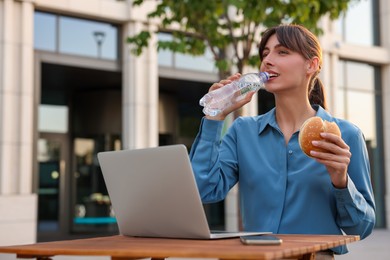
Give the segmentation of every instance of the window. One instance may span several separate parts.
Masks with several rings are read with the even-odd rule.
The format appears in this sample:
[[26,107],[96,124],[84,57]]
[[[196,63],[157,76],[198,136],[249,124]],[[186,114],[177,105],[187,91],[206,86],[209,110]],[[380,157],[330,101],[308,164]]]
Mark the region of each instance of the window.
[[[336,97],[337,112],[340,117],[345,118],[352,122],[361,128],[364,133],[366,138],[372,140],[376,140],[375,128],[376,124],[375,109],[375,67],[368,64],[349,61],[340,61],[339,66],[342,77],[339,83],[338,93]],[[357,78],[356,75],[360,75]]]
[[[166,66],[181,69],[193,70],[198,71],[214,73],[216,70],[213,57],[211,52],[207,49],[203,56],[194,56],[187,54],[175,53],[169,50],[159,50],[158,55],[158,64],[161,66]],[[159,33],[158,36],[159,41],[171,41],[173,37],[169,34],[165,33]]]
[[51,14],[46,13],[36,12],[34,16],[34,24],[35,28],[34,31],[34,48],[47,51],[56,51],[56,16]]
[[65,133],[69,132],[68,131],[68,107],[66,106],[51,105],[41,104],[39,107],[39,113],[38,128],[40,132]]
[[[164,66],[172,67],[174,66],[173,59],[174,54],[171,51],[162,49],[158,51],[158,64]],[[172,38],[173,37],[169,34],[165,33],[159,33],[158,36],[158,40],[161,41],[170,41]]]
[[365,137],[370,159],[372,185],[373,185],[377,209],[377,227],[385,227],[385,211],[383,193],[384,195],[384,169],[383,160],[384,154],[383,140],[382,103],[382,98],[380,77],[380,68],[372,65],[351,61],[339,60],[339,69],[341,77],[339,79],[336,100],[337,107],[335,113],[337,117],[344,118],[355,124],[362,130]]
[[114,25],[107,23],[64,16],[40,12],[35,12],[34,17],[34,47],[40,50],[56,52],[67,54],[85,56],[95,58],[99,58],[111,60],[116,60],[118,57],[118,28]]
[[368,46],[379,45],[379,38],[378,34],[379,30],[378,11],[378,0],[363,0],[359,1],[351,2],[348,10],[344,16],[339,19],[339,32],[344,42],[353,44],[364,45]]

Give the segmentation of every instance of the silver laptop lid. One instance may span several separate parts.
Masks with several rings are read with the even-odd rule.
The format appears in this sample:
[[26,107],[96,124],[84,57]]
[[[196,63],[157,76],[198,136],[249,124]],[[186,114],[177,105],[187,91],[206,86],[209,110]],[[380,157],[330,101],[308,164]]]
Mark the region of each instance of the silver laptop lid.
[[210,237],[210,232],[202,204],[199,195],[186,148],[184,145],[172,145],[153,148],[104,152],[98,153],[98,158],[116,217],[120,233],[124,235],[133,236],[158,237],[193,238],[206,239]]

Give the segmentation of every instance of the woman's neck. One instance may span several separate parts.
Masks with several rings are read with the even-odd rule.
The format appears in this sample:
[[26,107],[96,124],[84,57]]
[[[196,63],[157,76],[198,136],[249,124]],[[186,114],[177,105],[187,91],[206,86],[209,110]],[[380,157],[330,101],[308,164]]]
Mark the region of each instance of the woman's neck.
[[280,129],[283,133],[286,143],[287,144],[291,137],[293,133],[299,130],[302,124],[310,117],[315,116],[316,112],[312,107],[307,99],[299,100],[295,99],[287,98],[284,100],[276,99],[276,120]]

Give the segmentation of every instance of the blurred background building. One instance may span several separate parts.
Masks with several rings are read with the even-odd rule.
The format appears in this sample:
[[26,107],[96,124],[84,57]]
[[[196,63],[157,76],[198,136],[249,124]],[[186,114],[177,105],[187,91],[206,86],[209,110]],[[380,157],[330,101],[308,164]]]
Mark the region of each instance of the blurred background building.
[[[169,34],[161,33],[153,39],[151,46],[139,57],[131,56],[126,40],[127,36],[135,34],[150,24],[146,23],[146,15],[154,1],[149,1],[141,8],[133,9],[130,1],[102,0],[0,0],[0,245],[16,244],[113,234],[118,232],[115,219],[96,157],[98,151],[139,148],[179,143],[185,144],[189,149],[197,132],[202,114],[198,101],[207,91],[211,83],[219,79],[211,55],[195,57],[164,51],[157,52],[154,44],[158,38],[168,38]],[[327,89],[330,112],[336,116],[350,120],[364,131],[371,160],[372,178],[377,206],[377,228],[387,228],[390,221],[390,198],[387,190],[390,186],[390,5],[388,0],[362,0],[337,21],[321,20],[324,33],[320,38],[324,51],[324,64],[321,77]],[[213,229],[238,229],[237,208],[233,189],[232,195],[225,202],[204,206]],[[244,111],[245,116],[267,112],[274,104],[271,94],[261,91]]]

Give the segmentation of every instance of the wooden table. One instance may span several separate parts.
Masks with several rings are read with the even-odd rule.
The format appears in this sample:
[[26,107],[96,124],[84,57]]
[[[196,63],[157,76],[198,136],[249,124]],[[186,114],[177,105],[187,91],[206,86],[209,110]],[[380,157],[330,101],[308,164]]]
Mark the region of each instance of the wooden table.
[[342,245],[359,240],[359,236],[325,235],[276,235],[284,240],[282,245],[263,246],[243,245],[238,238],[215,240],[166,239],[158,238],[151,238],[129,237],[117,235],[116,236],[49,242],[26,245],[6,246],[0,247],[0,253],[9,253],[16,254],[18,258],[26,258],[49,259],[53,256],[60,255],[99,256],[111,256],[111,260],[124,260],[146,258],[151,258],[154,260],[170,257],[197,258],[242,259],[279,259],[283,258],[308,259],[315,259],[315,252]]

